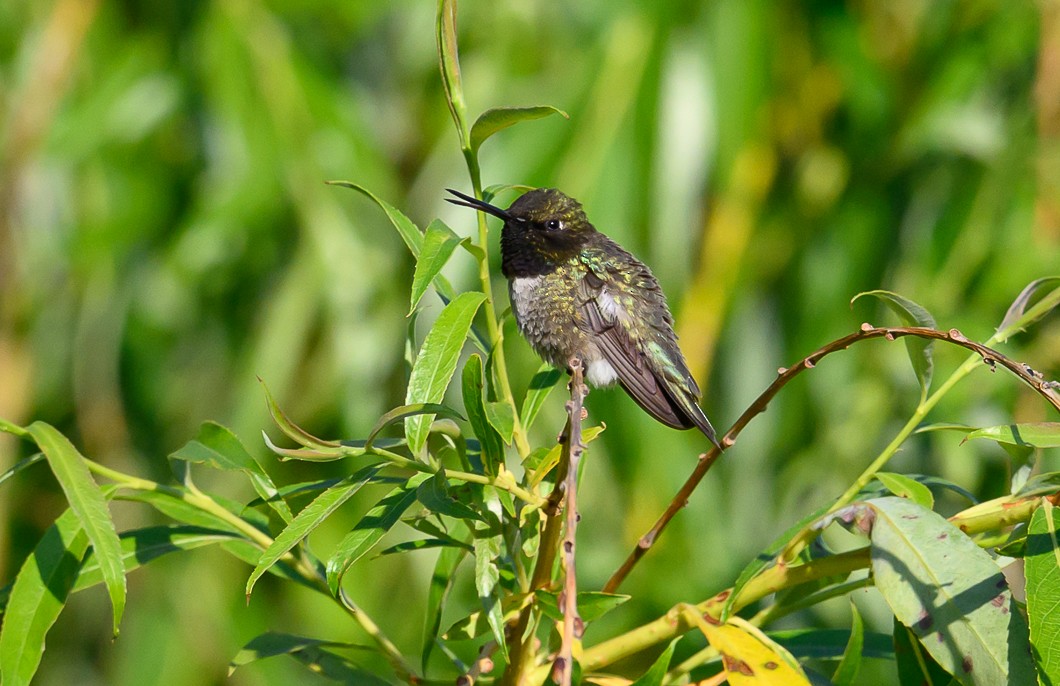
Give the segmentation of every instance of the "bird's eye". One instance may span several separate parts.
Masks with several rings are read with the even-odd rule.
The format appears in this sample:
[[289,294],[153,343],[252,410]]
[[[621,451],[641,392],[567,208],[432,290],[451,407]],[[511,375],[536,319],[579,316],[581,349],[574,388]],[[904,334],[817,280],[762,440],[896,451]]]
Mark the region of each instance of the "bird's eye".
[[559,230],[561,227],[561,222],[558,220],[552,219],[554,220],[549,220],[546,224],[546,228],[550,230]]

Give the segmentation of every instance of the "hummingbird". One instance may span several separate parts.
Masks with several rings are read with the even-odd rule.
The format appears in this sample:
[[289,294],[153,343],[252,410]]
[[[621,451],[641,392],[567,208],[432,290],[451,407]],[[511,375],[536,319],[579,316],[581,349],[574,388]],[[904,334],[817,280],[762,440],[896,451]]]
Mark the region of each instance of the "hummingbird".
[[678,345],[673,318],[657,279],[643,262],[598,230],[588,220],[580,202],[553,188],[532,189],[515,200],[506,210],[451,189],[446,189],[458,199],[445,198],[452,203],[484,212],[504,220],[501,236],[501,270],[508,281],[511,306],[518,328],[537,354],[554,366],[569,370],[569,361],[578,357],[586,370],[586,378],[593,387],[605,387],[617,382],[645,412],[665,425],[679,429],[697,428],[720,450],[715,431],[699,405],[701,394]]

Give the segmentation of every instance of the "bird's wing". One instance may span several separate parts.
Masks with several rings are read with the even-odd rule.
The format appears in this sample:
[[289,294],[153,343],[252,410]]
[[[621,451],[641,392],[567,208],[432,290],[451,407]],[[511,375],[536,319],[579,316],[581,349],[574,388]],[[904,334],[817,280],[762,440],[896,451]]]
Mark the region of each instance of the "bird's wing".
[[630,320],[634,315],[631,308],[623,304],[623,293],[606,275],[590,269],[580,281],[576,305],[581,316],[583,328],[593,336],[593,340],[603,356],[615,371],[622,386],[633,399],[647,412],[662,423],[675,428],[691,428],[694,424],[670,396],[650,362],[640,347],[623,318]]

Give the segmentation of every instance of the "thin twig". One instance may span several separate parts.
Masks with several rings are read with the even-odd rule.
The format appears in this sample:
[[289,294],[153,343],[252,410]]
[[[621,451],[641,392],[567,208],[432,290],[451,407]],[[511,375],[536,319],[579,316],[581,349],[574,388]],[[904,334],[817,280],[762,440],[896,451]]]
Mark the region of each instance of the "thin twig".
[[567,471],[564,482],[566,499],[566,525],[562,546],[565,571],[565,584],[559,603],[563,616],[563,626],[560,651],[553,665],[553,679],[560,686],[571,686],[573,650],[574,642],[581,637],[584,627],[577,610],[576,552],[576,530],[579,517],[576,498],[578,467],[584,448],[581,436],[582,417],[586,388],[583,382],[582,363],[578,357],[568,362],[571,370],[570,399],[566,406],[568,412]]
[[[922,327],[875,327],[866,323],[856,332],[830,342],[791,367],[779,369],[777,377],[745,411],[725,434],[721,442],[727,447],[733,444],[736,438],[753,418],[767,409],[769,403],[785,385],[802,372],[813,367],[825,356],[845,349],[854,343],[876,338],[891,340],[907,336],[944,341],[967,349],[980,356],[992,370],[998,365],[1007,369],[1038,393],[1060,412],[1060,396],[1054,384],[1027,365],[1015,361],[989,347],[969,340],[955,328],[945,331]],[[604,592],[614,593],[673,518],[686,504],[692,493],[720,455],[717,447],[713,447],[701,456],[694,470],[651,529],[646,533],[604,586]]]

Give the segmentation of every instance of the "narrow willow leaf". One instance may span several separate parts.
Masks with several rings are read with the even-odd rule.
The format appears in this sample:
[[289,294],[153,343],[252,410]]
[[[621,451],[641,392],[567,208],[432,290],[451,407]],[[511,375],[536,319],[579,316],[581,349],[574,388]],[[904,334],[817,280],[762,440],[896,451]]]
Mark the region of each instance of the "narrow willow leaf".
[[447,104],[456,127],[462,148],[470,149],[467,138],[468,132],[465,104],[459,63],[456,20],[457,7],[455,0],[439,0],[436,27],[438,58]]
[[1060,684],[1060,544],[1057,533],[1057,526],[1060,513],[1047,499],[1043,499],[1039,508],[1034,512],[1029,526],[1025,559],[1026,589],[1031,648],[1038,670],[1040,684]]
[[[189,526],[156,526],[122,532],[120,536],[123,562],[127,573],[160,557],[173,552],[193,550],[205,546],[231,541],[240,537],[232,532]],[[91,549],[81,565],[80,571],[71,592],[77,592],[103,582],[98,560]]]
[[441,220],[435,219],[428,225],[416,263],[411,291],[409,315],[413,312],[430,284],[436,279],[458,245],[469,239],[459,237]]
[[[615,594],[600,592],[578,592],[577,597],[577,606],[579,617],[585,622],[594,621],[629,600],[631,596],[620,594]],[[563,617],[559,605],[559,594],[538,589],[535,594],[542,612],[547,616],[557,621],[562,621]]]
[[391,491],[366,512],[339,544],[328,560],[326,567],[327,582],[332,594],[337,596],[343,577],[351,565],[372,549],[393,526],[416,500],[416,485],[423,478],[430,475],[417,475],[408,484],[397,487]]
[[349,450],[343,447],[311,448],[288,449],[277,447],[263,429],[262,433],[263,441],[268,449],[279,457],[281,461],[295,460],[313,462],[326,462],[335,461],[357,455],[356,451]]
[[498,465],[503,464],[504,448],[500,436],[487,419],[483,394],[484,387],[482,359],[476,354],[472,354],[465,364],[462,374],[462,386],[463,400],[470,425],[481,446],[484,471],[488,474],[497,475]]
[[1060,491],[1060,472],[1047,472],[1030,478],[1015,495],[1018,497],[1027,497],[1037,495],[1051,495]]
[[258,379],[265,394],[267,406],[274,421],[283,433],[300,445],[309,448],[318,449],[337,448],[339,443],[321,439],[311,434],[293,422],[281,409],[265,383],[259,376]]
[[905,475],[887,472],[879,472],[875,476],[890,492],[899,497],[907,498],[928,509],[932,509],[934,504],[934,498],[930,490],[923,484]]
[[1012,303],[998,328],[999,340],[1004,341],[1013,333],[1026,327],[1044,316],[1060,303],[1060,288],[1055,289],[1044,297],[1028,313],[1028,306],[1030,301],[1041,287],[1050,284],[1060,284],[1060,276],[1039,278],[1027,285]]
[[312,638],[288,634],[270,632],[256,637],[246,644],[229,664],[229,677],[239,667],[264,659],[280,655],[289,655],[303,663],[310,670],[333,680],[348,684],[363,684],[367,686],[385,686],[388,682],[362,669],[347,659],[324,649],[329,647],[377,652],[375,647]]
[[377,557],[416,551],[449,547],[464,548],[470,551],[471,546],[443,539],[418,539],[399,543],[379,551]]
[[500,401],[488,401],[485,406],[486,417],[491,426],[495,428],[502,439],[507,445],[511,445],[514,431],[515,414],[512,405],[506,402]]
[[235,533],[240,533],[229,522],[186,501],[183,497],[189,495],[185,488],[167,487],[166,490],[123,491],[114,499],[135,502],[141,502],[149,505],[165,516],[182,523],[207,529],[218,529]]
[[970,432],[967,437],[968,440],[983,438],[991,440],[1004,444],[1042,448],[1060,447],[1060,423],[1052,422],[1035,423],[1011,424],[981,428]]
[[941,667],[923,647],[913,632],[896,619],[893,623],[893,637],[894,653],[900,686],[956,686],[959,682]]
[[[428,590],[427,609],[424,626],[424,637],[421,658],[422,670],[426,672],[429,659],[439,634],[442,615],[456,576],[456,570],[466,556],[469,548],[447,548],[442,550],[435,565]],[[458,522],[459,531],[453,530],[454,537],[461,539],[468,535],[468,529]]]
[[835,671],[832,678],[833,686],[852,686],[855,682],[862,662],[864,643],[864,624],[856,607],[852,601],[850,605],[852,614],[852,627],[849,639],[840,662]]
[[676,646],[682,637],[679,637],[672,640],[667,647],[656,659],[648,670],[629,686],[662,686],[665,677]]
[[730,686],[811,686],[798,664],[783,648],[759,632],[753,632],[747,623],[713,626],[704,622],[697,624],[712,647],[720,653],[724,670]]
[[548,363],[543,363],[530,381],[525,398],[521,407],[520,418],[524,430],[528,430],[535,420],[545,400],[555,387],[562,376],[562,372]]
[[1034,669],[1027,646],[1027,625],[1014,603],[1004,577],[990,555],[943,517],[905,498],[885,497],[866,502],[875,514],[871,529],[872,569],[876,585],[898,619],[918,637],[922,646],[949,672],[967,683],[996,685],[1033,683]]
[[733,606],[744,586],[766,568],[773,565],[776,557],[799,532],[823,516],[828,510],[827,504],[799,520],[776,538],[763,551],[747,564],[738,576],[728,597],[720,615],[721,622],[727,621]]
[[302,510],[262,554],[246,585],[246,594],[249,598],[256,582],[266,570],[297,545],[337,509],[374,477],[383,465],[371,465],[346,478],[339,484],[323,492]]
[[[875,290],[860,293],[852,299],[851,304],[862,296],[870,295],[882,300],[907,326],[922,327],[934,329],[938,327],[932,315],[920,305],[898,294],[884,290]],[[904,339],[909,357],[921,388],[922,401],[925,398],[930,387],[933,373],[933,341],[911,336]]]
[[34,439],[43,452],[73,511],[81,522],[89,541],[100,560],[101,571],[111,602],[113,613],[112,632],[117,636],[125,604],[127,587],[121,556],[120,542],[103,493],[92,477],[85,460],[65,436],[48,424],[38,421],[25,428],[28,434]]
[[[468,292],[460,295],[444,308],[425,339],[411,373],[406,398],[406,404],[441,402],[453,374],[476,312],[486,296],[479,292]],[[434,415],[427,414],[405,418],[405,431],[409,446],[414,455],[422,454]]]
[[504,624],[501,601],[498,586],[500,579],[500,573],[497,562],[503,548],[503,540],[501,534],[491,535],[485,525],[479,525],[475,532],[474,545],[475,567],[475,586],[489,625],[492,631],[494,639],[507,660],[507,648],[504,636]]
[[957,423],[950,423],[941,422],[922,425],[917,428],[913,433],[926,433],[944,431],[953,431],[966,434],[974,430],[975,427]]
[[431,511],[437,514],[453,517],[457,519],[476,520],[483,520],[482,516],[473,509],[449,496],[448,482],[443,468],[431,478],[423,482],[417,489],[417,497],[422,504]]
[[404,214],[394,206],[380,198],[374,193],[362,185],[348,181],[333,180],[325,182],[332,185],[348,188],[360,192],[381,208],[407,246],[413,257],[419,258],[422,250],[424,238],[423,234],[417,226]]
[[9,469],[4,472],[0,477],[0,485],[9,479],[28,467],[45,460],[45,455],[39,452],[17,462]]
[[369,451],[375,442],[377,435],[386,427],[400,420],[418,415],[435,414],[460,420],[464,419],[458,412],[444,405],[436,403],[416,403],[400,406],[389,411],[380,418],[369,434],[364,443],[364,448]]
[[530,107],[502,107],[489,109],[480,115],[471,128],[470,137],[471,150],[476,153],[484,141],[494,134],[517,123],[542,118],[556,113],[567,119],[571,118],[567,113],[552,106],[532,106]]
[[[536,488],[543,480],[558,464],[561,458],[562,444],[558,443],[552,447],[542,452],[533,451],[526,461],[526,469],[534,471],[528,483],[531,488]],[[586,446],[602,434],[606,426],[602,426],[584,428],[582,434],[582,443]]]
[[79,517],[71,510],[67,510],[45,533],[18,573],[9,596],[0,633],[0,682],[7,686],[21,686],[30,684],[40,662],[44,650],[46,634],[60,614],[75,580],[89,541]]
[[204,464],[226,471],[238,471],[247,475],[254,489],[262,499],[266,500],[285,522],[290,522],[293,515],[287,503],[279,497],[275,484],[261,466],[250,454],[235,435],[228,429],[214,422],[207,421],[202,424],[197,437],[170,455],[170,459],[183,460],[191,463]]

